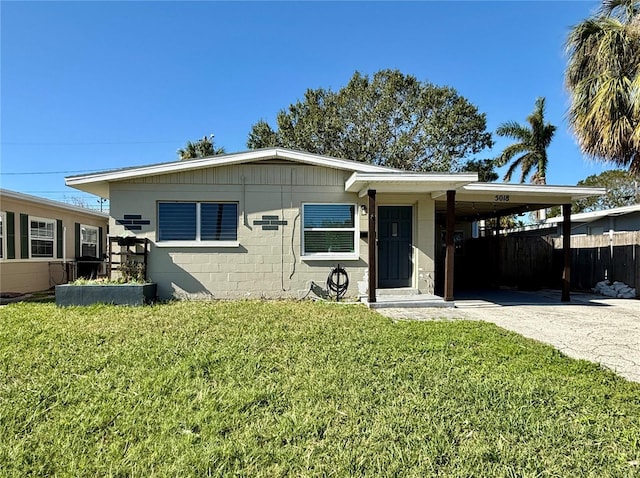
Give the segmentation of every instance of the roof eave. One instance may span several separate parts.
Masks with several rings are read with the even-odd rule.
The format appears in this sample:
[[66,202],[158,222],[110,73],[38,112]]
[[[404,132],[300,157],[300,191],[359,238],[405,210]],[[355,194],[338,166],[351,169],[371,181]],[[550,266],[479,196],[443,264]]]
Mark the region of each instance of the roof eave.
[[[640,204],[621,207],[575,214],[571,214],[571,221],[574,222],[587,223],[607,217],[616,217],[628,214],[631,214],[640,212]],[[563,216],[556,217],[547,219],[546,223],[555,223],[563,221]]]
[[[349,171],[378,173],[383,172],[395,172],[395,169],[325,156],[279,148],[270,148],[224,155],[220,155],[184,161],[177,161],[123,169],[114,170],[91,174],[65,177],[65,182],[68,186],[108,198],[108,187],[106,183],[143,177],[174,173],[190,170],[194,170],[240,164],[255,161],[262,161],[272,159],[283,159],[316,166],[320,166]],[[96,185],[91,187],[90,183]]]
[[362,197],[368,189],[383,192],[421,193],[439,191],[445,191],[449,189],[458,189],[477,180],[477,173],[421,173],[402,171],[394,171],[382,173],[370,173],[354,172],[345,183],[345,192],[356,192]]
[[516,184],[504,183],[475,183],[464,186],[463,190],[467,192],[494,192],[499,194],[512,193],[517,194],[517,193],[533,195],[538,195],[560,197],[564,196],[570,202],[589,197],[598,196],[606,194],[606,188],[601,188],[574,186],[549,185]]
[[108,214],[77,206],[37,196],[35,196],[10,190],[0,188],[0,195],[16,200],[20,200],[29,202],[40,205],[59,208],[74,212],[90,215],[103,219],[108,219]]

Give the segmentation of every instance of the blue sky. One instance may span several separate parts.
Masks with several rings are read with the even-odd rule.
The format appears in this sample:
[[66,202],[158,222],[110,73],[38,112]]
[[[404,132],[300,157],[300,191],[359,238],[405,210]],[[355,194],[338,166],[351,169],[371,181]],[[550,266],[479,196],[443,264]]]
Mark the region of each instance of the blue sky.
[[[562,81],[565,67],[564,44],[569,28],[588,16],[600,3],[596,1],[344,2],[23,2],[1,1],[1,187],[63,201],[86,195],[64,185],[64,175],[175,160],[177,150],[186,142],[213,133],[217,144],[230,152],[246,150],[246,140],[252,124],[263,118],[273,125],[277,112],[302,97],[307,88],[342,88],[356,70],[369,75],[388,67],[436,84],[452,86],[487,115],[488,131],[509,120],[524,122],[539,95],[547,98],[547,119],[559,127],[549,151],[550,163],[547,179],[550,184],[569,184],[612,167],[587,161],[580,152],[565,120],[569,100]],[[496,137],[496,146],[476,158],[495,157],[510,141]]]

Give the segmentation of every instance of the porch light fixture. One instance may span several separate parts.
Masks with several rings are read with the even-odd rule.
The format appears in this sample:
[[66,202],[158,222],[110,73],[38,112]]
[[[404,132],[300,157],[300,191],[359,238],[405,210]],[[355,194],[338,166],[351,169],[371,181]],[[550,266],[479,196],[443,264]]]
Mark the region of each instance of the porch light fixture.
[[365,204],[361,204],[360,207],[360,212],[362,216],[366,216],[368,211],[367,210],[367,206]]

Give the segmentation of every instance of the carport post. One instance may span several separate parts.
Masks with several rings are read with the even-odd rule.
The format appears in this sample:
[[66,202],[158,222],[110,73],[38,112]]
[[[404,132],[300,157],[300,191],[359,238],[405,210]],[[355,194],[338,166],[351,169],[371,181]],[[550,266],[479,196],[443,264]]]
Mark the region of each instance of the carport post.
[[493,281],[496,286],[501,286],[501,255],[500,240],[501,220],[501,216],[497,214],[496,218],[494,247],[492,252],[493,256]]
[[562,289],[561,302],[570,302],[570,286],[571,264],[571,204],[563,204],[562,208],[563,212],[563,224],[562,228],[563,232],[563,248],[564,266],[562,278]]
[[376,303],[377,268],[376,255],[376,244],[377,240],[376,227],[376,190],[369,189],[367,192],[368,198],[368,220],[368,266],[369,270],[368,287],[368,303]]
[[455,246],[454,242],[455,222],[455,198],[456,194],[455,190],[447,190],[447,204],[446,227],[446,236],[445,241],[446,245],[445,266],[445,276],[444,299],[446,301],[454,301],[454,264]]

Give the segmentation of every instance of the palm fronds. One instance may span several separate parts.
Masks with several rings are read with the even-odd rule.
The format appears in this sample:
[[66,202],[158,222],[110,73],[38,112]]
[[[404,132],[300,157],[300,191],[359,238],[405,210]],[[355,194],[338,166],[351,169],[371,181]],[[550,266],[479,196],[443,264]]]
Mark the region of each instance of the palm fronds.
[[534,110],[527,118],[528,126],[522,125],[514,121],[509,121],[502,124],[497,128],[496,133],[500,136],[509,137],[517,141],[506,147],[496,161],[498,167],[511,163],[503,179],[507,182],[511,180],[514,173],[517,169],[521,169],[520,183],[525,182],[528,176],[533,172],[532,182],[539,184],[546,184],[546,172],[548,160],[546,151],[554,135],[556,127],[545,121],[544,115],[545,103],[545,98],[541,97],[536,100]]
[[569,59],[566,74],[566,84],[571,96],[571,105],[567,116],[582,151],[591,158],[614,162],[619,165],[628,167],[634,174],[640,171],[640,2],[636,0],[604,0],[597,14],[574,27],[570,33],[566,45]]

